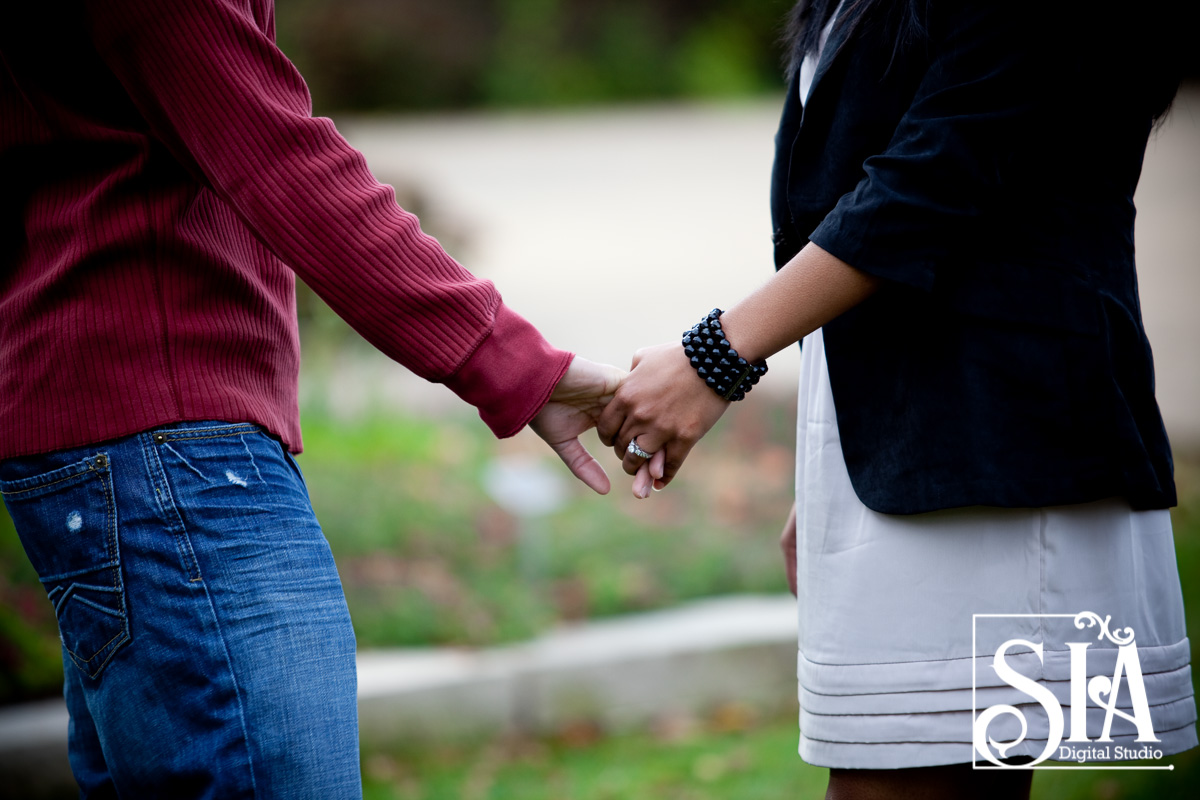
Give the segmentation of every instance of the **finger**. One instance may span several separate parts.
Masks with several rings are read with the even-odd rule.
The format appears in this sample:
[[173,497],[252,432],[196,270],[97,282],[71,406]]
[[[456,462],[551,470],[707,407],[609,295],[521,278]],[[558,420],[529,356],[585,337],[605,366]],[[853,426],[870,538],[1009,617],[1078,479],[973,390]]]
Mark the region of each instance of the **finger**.
[[679,440],[672,440],[665,449],[667,450],[664,465],[663,476],[661,480],[664,486],[671,482],[683,464],[695,443],[688,444]]
[[653,480],[650,475],[648,462],[645,462],[637,472],[633,482],[632,489],[634,496],[640,499],[645,499],[650,496]]
[[798,596],[796,554],[794,540],[790,549],[785,549],[784,552],[786,577],[790,592],[794,596]]
[[666,449],[664,447],[655,452],[650,461],[650,470],[651,476],[655,479],[656,483],[663,478],[665,470]]
[[627,417],[623,421],[620,430],[614,436],[611,444],[614,454],[618,460],[623,462],[626,457],[628,449],[628,443],[635,435],[632,431],[632,420]]
[[612,401],[607,404],[596,420],[596,426],[597,434],[602,444],[606,446],[615,446],[617,436],[626,422],[624,402],[615,397]]
[[793,595],[797,595],[796,527],[796,508],[794,504],[780,536],[780,545],[784,556],[785,572],[790,591]]
[[[624,420],[621,428],[614,438],[613,449],[616,456],[622,463],[622,467],[627,474],[634,475],[642,460],[637,457],[631,457],[628,451],[628,443],[639,435],[638,425],[631,416],[627,416]],[[644,436],[638,441],[641,447],[644,440]],[[646,453],[654,451],[646,449]],[[632,463],[628,460],[632,458]]]
[[553,448],[575,477],[599,494],[604,495],[610,491],[611,485],[607,475],[601,466],[577,438],[552,445]]
[[[649,464],[650,460],[633,454],[627,448],[622,456],[622,467],[626,474],[633,475],[637,474],[642,467]],[[653,434],[642,434],[631,438],[631,441],[637,441],[638,445],[645,452],[650,453],[652,458],[662,448],[656,443]],[[653,477],[647,468],[647,476]]]

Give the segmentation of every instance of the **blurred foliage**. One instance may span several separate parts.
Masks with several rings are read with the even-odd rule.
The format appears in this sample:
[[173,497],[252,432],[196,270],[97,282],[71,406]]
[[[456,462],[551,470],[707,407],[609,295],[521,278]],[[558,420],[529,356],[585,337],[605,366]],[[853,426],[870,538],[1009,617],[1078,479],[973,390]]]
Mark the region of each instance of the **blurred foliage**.
[[614,492],[608,497],[596,496],[561,472],[570,496],[561,509],[537,520],[519,520],[496,504],[482,488],[487,465],[517,448],[521,457],[545,458],[546,470],[561,471],[561,465],[530,432],[513,442],[497,443],[477,421],[367,417],[355,423],[333,422],[310,410],[305,421],[306,450],[299,460],[308,480],[313,504],[338,561],[360,647],[440,644],[478,646],[526,638],[559,623],[670,606],[691,598],[731,593],[787,591],[775,541],[789,503],[792,451],[787,444],[795,424],[792,411],[762,402],[759,414],[740,415],[716,428],[708,454],[697,453],[689,477],[647,503],[631,498],[625,477],[614,474]]
[[781,89],[780,51],[776,43],[790,0],[426,0],[294,0],[277,5],[278,42],[308,80],[317,111],[434,109],[488,106],[543,106],[650,99],[726,97]]
[[[492,106],[542,106],[651,99],[725,97],[782,89],[778,38],[792,0],[283,0],[276,9],[278,42],[308,80],[317,112],[434,109]],[[1200,48],[1192,48],[1187,59],[1190,75],[1200,75]],[[1194,31],[1195,3],[1183,28]]]
[[6,510],[0,503],[0,705],[13,702],[60,695],[63,681],[62,654],[54,614],[33,568],[26,557]]

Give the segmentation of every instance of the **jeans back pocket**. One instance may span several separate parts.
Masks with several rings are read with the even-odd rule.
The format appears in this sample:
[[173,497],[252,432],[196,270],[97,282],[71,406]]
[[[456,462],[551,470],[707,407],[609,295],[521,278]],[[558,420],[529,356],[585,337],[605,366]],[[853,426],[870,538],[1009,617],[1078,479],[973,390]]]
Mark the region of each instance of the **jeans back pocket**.
[[97,453],[82,460],[48,472],[16,480],[0,480],[0,490],[23,545],[53,605],[65,651],[78,668],[90,678],[96,678],[120,647],[130,640],[120,559],[116,514],[110,461],[106,453]]

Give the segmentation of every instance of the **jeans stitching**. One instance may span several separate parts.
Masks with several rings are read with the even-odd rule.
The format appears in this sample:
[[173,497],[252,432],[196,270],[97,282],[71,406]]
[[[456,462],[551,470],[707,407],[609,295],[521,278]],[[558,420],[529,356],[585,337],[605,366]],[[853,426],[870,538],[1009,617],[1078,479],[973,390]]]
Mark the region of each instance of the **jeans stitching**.
[[176,503],[157,449],[154,445],[152,435],[142,440],[143,455],[146,461],[147,471],[151,478],[159,509],[164,517],[164,523],[174,539],[181,565],[190,582],[199,582],[202,578],[198,562],[188,536],[186,527]]
[[58,573],[45,576],[40,578],[41,583],[55,582],[65,580],[80,575],[114,567],[118,563],[110,560],[97,565],[62,573]]
[[[13,496],[26,493],[33,491],[38,491],[64,482],[78,479],[86,476],[86,472],[99,472],[107,468],[97,468],[94,464],[95,454],[84,460],[87,464],[86,471],[80,470],[70,475],[65,476],[46,483],[42,483],[22,489],[12,490],[4,490],[0,489],[0,495]],[[17,481],[7,482],[10,483],[16,483]],[[39,476],[31,476],[35,478]]]
[[96,470],[101,480],[107,506],[109,525],[109,534],[106,540],[106,547],[110,561],[116,562],[114,586],[121,589],[120,560],[117,523],[117,515],[115,505],[115,492],[110,464],[107,453],[103,453],[96,456],[104,455],[106,467]]
[[106,467],[98,468],[89,463],[89,470],[96,472],[101,482],[106,501],[109,524],[105,543],[110,562],[116,562],[112,568],[113,588],[117,595],[121,624],[119,632],[99,649],[86,663],[89,663],[107,651],[107,655],[88,676],[95,679],[124,644],[131,640],[120,559],[116,508],[111,466],[107,453],[100,453],[106,457]]
[[243,436],[248,433],[257,432],[251,428],[249,429],[241,430],[228,433],[216,434],[212,434],[204,436],[192,436],[188,437],[180,436],[171,436],[163,434],[164,438],[168,441],[182,441],[199,440],[219,438],[226,438],[236,436]]
[[[86,659],[68,648],[64,648],[79,668],[92,679],[96,678],[119,650],[120,646],[131,640],[128,630],[128,618],[123,613],[120,617],[122,626],[119,632],[97,650],[96,654],[90,659]],[[90,667],[90,663],[107,650],[109,651],[103,661],[90,672],[86,672]],[[72,598],[72,594],[68,591],[63,599],[63,604]]]
[[160,436],[167,441],[181,441],[220,438],[245,435],[251,433],[263,433],[262,429],[256,425],[246,423],[233,426],[227,426],[199,429],[171,429],[154,431],[153,434]]
[[[127,617],[123,614],[112,610],[81,596],[76,596],[74,600],[107,615],[123,620]],[[77,588],[86,588],[81,585],[77,585]],[[110,642],[105,644],[104,648],[113,641],[111,639]]]
[[172,432],[188,433],[193,432],[218,431],[227,430],[237,428],[254,428],[258,427],[255,423],[247,422],[234,423],[230,422],[219,422],[218,424],[205,427],[193,427],[183,423],[177,424],[183,426],[168,426],[156,429],[155,432],[167,433]]

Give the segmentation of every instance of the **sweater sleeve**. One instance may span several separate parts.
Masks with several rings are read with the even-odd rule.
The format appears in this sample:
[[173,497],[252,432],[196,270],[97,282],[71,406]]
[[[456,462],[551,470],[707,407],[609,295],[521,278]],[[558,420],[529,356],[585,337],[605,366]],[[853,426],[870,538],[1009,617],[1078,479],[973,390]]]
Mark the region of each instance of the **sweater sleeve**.
[[863,162],[863,177],[852,191],[845,193],[808,239],[860,270],[890,280],[928,290],[933,286],[937,270],[952,250],[952,241],[979,218],[1004,184],[1006,173],[1029,138],[1034,114],[1028,86],[1039,77],[1031,72],[1020,29],[1014,29],[1015,14],[1003,11],[1001,3],[940,3],[941,16],[931,24],[929,65],[885,149]]
[[195,177],[229,204],[252,232],[357,331],[381,351],[428,380],[442,382],[474,406],[497,436],[513,435],[538,412],[569,365],[572,356],[549,345],[532,325],[504,306],[493,284],[473,276],[446,254],[437,241],[422,232],[416,217],[397,206],[392,189],[374,179],[362,156],[337,133],[331,120],[312,117],[309,93],[299,73],[272,41],[269,20],[255,17],[270,5],[229,0],[88,0],[87,7],[94,44],[147,121],[151,132]]

